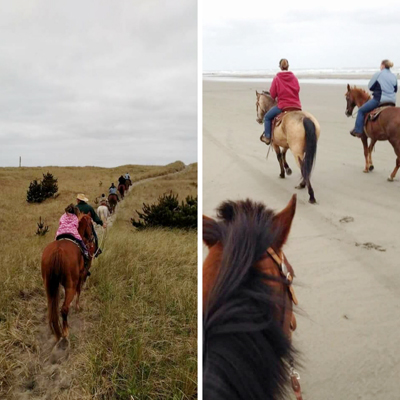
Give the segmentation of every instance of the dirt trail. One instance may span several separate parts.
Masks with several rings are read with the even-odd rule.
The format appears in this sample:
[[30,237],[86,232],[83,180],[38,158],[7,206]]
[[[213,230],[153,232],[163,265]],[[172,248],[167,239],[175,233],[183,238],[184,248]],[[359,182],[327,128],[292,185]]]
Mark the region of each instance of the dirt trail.
[[[79,377],[73,367],[74,363],[65,361],[74,357],[79,351],[79,338],[85,335],[86,331],[90,331],[90,327],[94,323],[93,318],[86,309],[84,304],[85,294],[85,286],[82,292],[83,306],[79,312],[75,312],[75,298],[71,306],[68,320],[70,329],[69,340],[64,339],[56,344],[54,336],[50,332],[47,321],[47,306],[45,301],[37,296],[32,296],[27,302],[27,307],[33,310],[29,326],[32,328],[32,334],[35,338],[33,348],[23,352],[20,358],[20,364],[27,368],[19,367],[14,371],[15,379],[12,391],[6,396],[4,400],[54,400],[60,398],[65,390],[74,393],[74,398],[82,398],[86,395],[80,392]],[[119,203],[114,214],[107,219],[107,229],[105,230],[100,226],[96,226],[99,238],[99,243],[103,246],[108,231],[112,226],[117,216],[121,203]],[[130,187],[128,193],[135,187],[164,177],[179,174],[187,170],[187,166],[179,171],[137,181]],[[60,306],[63,300],[64,294],[62,289]]]

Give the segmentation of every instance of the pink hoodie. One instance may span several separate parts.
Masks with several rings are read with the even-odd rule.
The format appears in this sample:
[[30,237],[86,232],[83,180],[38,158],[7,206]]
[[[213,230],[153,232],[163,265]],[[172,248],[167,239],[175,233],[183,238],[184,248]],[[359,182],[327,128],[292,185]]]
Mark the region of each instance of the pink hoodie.
[[56,237],[62,234],[69,234],[73,236],[79,240],[83,240],[79,234],[78,230],[79,222],[78,217],[74,214],[68,213],[64,213],[60,219],[59,223],[59,227],[56,234]]
[[299,83],[297,79],[293,73],[289,71],[282,71],[277,74],[273,80],[270,89],[270,93],[273,99],[278,99],[278,108],[282,110],[289,108],[296,108],[301,109],[301,103],[299,98],[299,94],[300,88]]

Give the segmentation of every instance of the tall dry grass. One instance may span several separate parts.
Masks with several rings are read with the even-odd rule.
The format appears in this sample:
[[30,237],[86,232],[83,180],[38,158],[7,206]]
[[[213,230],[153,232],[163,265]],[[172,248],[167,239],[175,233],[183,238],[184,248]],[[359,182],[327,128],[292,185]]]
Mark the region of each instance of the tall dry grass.
[[[71,353],[68,362],[60,367],[60,373],[70,377],[69,385],[64,385],[54,398],[67,399],[87,398],[112,399],[132,398],[139,399],[179,399],[194,398],[196,391],[196,233],[162,230],[137,232],[129,222],[143,202],[152,202],[165,191],[173,190],[182,197],[197,194],[197,165],[192,165],[183,172],[137,186],[120,205],[117,218],[104,240],[104,253],[94,262],[92,275],[82,295],[83,311],[75,322],[75,330],[71,321]],[[91,199],[100,195],[123,173],[129,171],[133,181],[177,171],[183,169],[183,164],[179,162],[163,167],[139,166],[126,166],[110,169],[89,167],[83,168],[0,168],[0,184],[3,190],[0,194],[1,213],[0,220],[0,398],[17,398],[23,387],[40,375],[45,355],[40,337],[45,321],[46,302],[40,274],[40,258],[43,249],[54,237],[59,218],[67,204],[74,201],[76,193],[83,192]],[[56,200],[50,199],[39,205],[26,203],[25,197],[29,182],[49,170],[58,179],[60,196]],[[36,237],[34,233],[39,215],[50,225],[50,233],[44,237]],[[43,398],[38,386],[32,389],[32,398]]]

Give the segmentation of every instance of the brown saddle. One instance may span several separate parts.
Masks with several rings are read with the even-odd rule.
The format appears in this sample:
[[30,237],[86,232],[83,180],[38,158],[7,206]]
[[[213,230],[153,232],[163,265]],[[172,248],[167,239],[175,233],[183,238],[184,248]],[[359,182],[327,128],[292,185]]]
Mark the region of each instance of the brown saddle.
[[386,108],[391,107],[395,107],[395,104],[393,103],[384,103],[377,108],[366,114],[365,119],[365,124],[369,121],[373,121],[377,119],[382,111]]

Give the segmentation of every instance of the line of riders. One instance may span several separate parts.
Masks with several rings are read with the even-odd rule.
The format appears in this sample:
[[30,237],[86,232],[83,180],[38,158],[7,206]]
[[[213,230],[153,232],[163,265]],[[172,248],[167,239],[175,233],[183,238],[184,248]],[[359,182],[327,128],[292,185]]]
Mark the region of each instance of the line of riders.
[[[281,59],[279,63],[280,72],[273,79],[270,89],[269,94],[273,99],[277,101],[277,105],[269,109],[264,116],[264,131],[260,138],[260,140],[268,145],[271,144],[271,132],[274,119],[282,113],[286,111],[301,110],[301,104],[299,96],[300,86],[297,77],[290,71],[288,71],[289,63],[287,59]],[[362,105],[358,110],[355,126],[350,132],[352,136],[360,138],[362,137],[364,130],[365,115],[380,106],[385,105],[396,106],[397,79],[396,75],[391,72],[389,68],[393,67],[393,62],[386,60],[381,61],[380,70],[373,75],[368,84],[368,88],[372,93],[372,98]]]
[[[111,213],[115,210],[115,206],[111,207],[109,202],[110,197],[115,198],[118,203],[121,198],[117,195],[121,193],[112,183],[109,189],[109,195],[107,199],[103,193],[98,201],[100,204],[96,212],[92,206],[88,202],[88,198],[83,194],[78,194],[76,198],[77,204],[71,204],[66,207],[65,212],[61,217],[59,221],[59,226],[55,238],[57,240],[70,240],[74,242],[80,247],[84,260],[84,265],[88,276],[91,276],[88,270],[89,262],[92,258],[98,257],[102,252],[98,243],[98,237],[94,228],[93,222],[101,226],[105,229],[107,226],[107,220]],[[80,216],[85,214],[90,216],[92,220],[92,236],[88,241],[94,244],[92,254],[89,250],[78,231]],[[124,185],[121,197],[122,200],[124,192],[132,185],[129,173],[127,173],[123,176],[121,175],[118,180],[119,186]]]

